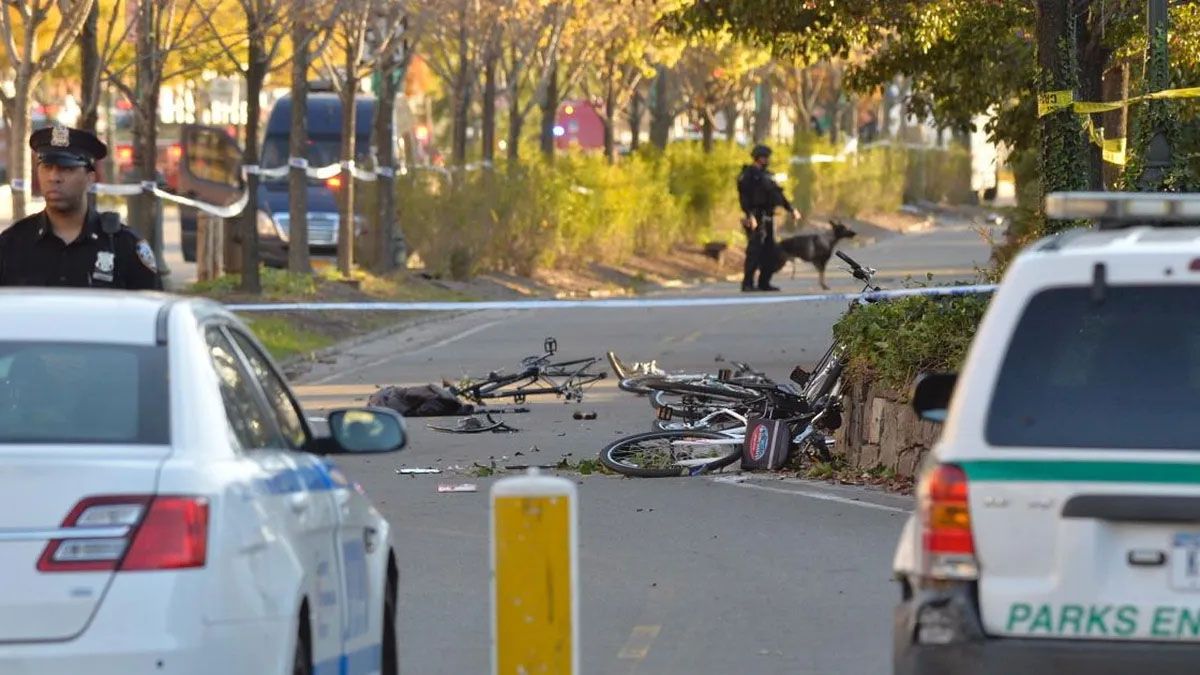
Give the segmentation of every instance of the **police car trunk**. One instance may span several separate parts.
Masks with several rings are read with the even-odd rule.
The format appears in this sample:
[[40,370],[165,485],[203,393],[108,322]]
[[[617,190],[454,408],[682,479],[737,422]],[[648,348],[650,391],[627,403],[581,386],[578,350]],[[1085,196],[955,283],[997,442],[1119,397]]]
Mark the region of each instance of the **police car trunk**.
[[[911,624],[898,623],[897,644],[901,652],[909,639],[917,645],[971,645],[954,660],[908,661],[897,672],[1026,673],[1059,672],[1129,672],[1133,665],[1176,666],[1193,673],[1200,658],[1200,337],[1200,227],[1105,227],[1072,231],[1037,245],[1013,263],[978,333],[957,388],[937,454],[923,476],[912,545],[920,562],[918,601],[902,608]],[[1078,217],[1189,215],[1200,223],[1200,196],[1195,200],[1077,195],[1057,208]]]

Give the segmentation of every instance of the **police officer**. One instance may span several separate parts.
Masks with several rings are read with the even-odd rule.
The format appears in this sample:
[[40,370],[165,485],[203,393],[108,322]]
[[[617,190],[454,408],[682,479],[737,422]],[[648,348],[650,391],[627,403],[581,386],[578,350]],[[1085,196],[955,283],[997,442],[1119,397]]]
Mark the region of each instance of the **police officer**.
[[[786,208],[798,221],[802,215],[785,197],[781,188],[767,171],[772,151],[766,145],[756,145],[751,152],[753,163],[744,166],[737,179],[740,206],[744,214],[742,224],[748,238],[742,286],[742,292],[761,291],[779,291],[777,287],[771,286],[770,281],[775,269],[776,246],[774,227],[774,212],[777,207]],[[757,287],[754,278],[757,269],[758,273]]]
[[101,214],[88,206],[88,193],[96,181],[96,162],[107,156],[107,147],[94,134],[56,125],[35,131],[28,140],[37,160],[36,171],[46,204],[44,210],[16,222],[0,234],[0,286],[48,286],[134,289],[163,289],[155,258],[149,244],[123,225],[113,213]]

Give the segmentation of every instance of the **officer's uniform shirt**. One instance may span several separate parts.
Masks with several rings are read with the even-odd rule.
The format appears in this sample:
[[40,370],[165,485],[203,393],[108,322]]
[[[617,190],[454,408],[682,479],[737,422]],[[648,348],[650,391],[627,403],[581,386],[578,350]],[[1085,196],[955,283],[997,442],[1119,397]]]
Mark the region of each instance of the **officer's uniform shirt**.
[[786,198],[782,189],[769,173],[756,164],[744,165],[744,167],[737,180],[740,206],[746,215],[771,214],[776,207],[782,207],[790,212],[793,208],[791,204]]
[[0,286],[94,287],[139,290],[162,290],[162,285],[153,253],[147,242],[125,227],[111,235],[102,230],[100,214],[89,209],[79,236],[68,244],[55,235],[44,211],[18,221],[0,234]]

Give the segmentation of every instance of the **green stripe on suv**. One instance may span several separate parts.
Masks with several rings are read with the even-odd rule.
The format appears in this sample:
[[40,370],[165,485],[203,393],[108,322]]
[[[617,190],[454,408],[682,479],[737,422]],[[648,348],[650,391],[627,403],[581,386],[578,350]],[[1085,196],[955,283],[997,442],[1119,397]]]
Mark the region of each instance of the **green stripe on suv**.
[[1200,464],[1100,461],[1038,460],[975,460],[958,462],[971,481],[1029,481],[1154,483],[1177,484],[1200,484]]

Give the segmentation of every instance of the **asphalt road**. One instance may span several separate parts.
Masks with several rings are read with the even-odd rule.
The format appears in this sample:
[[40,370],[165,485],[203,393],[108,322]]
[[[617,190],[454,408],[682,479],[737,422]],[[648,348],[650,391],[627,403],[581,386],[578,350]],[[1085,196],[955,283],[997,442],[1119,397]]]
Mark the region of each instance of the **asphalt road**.
[[[643,480],[565,473],[579,483],[582,669],[587,674],[661,674],[794,673],[862,675],[888,672],[892,607],[898,592],[889,579],[890,559],[911,500],[874,491],[758,476],[738,476],[736,471],[708,478]],[[363,487],[394,526],[400,557],[402,670],[414,674],[489,672],[488,489],[493,478],[474,477],[475,466],[541,464],[592,459],[607,440],[648,429],[652,418],[646,400],[618,390],[610,379],[591,389],[582,404],[531,399],[528,413],[504,416],[519,433],[451,436],[426,429],[429,418],[410,418],[411,448],[392,456],[341,460],[340,466]],[[379,385],[428,383],[517,366],[521,357],[540,353],[543,337],[555,336],[562,358],[601,357],[610,348],[630,360],[657,359],[665,369],[718,369],[718,358],[744,360],[783,380],[796,363],[811,365],[829,345],[831,325],[847,305],[839,301],[725,308],[499,311],[441,316],[353,348],[300,378],[298,390],[311,414],[342,405],[361,404]],[[878,282],[886,288],[933,270],[936,282],[968,278],[987,257],[986,242],[965,222],[944,222],[931,231],[891,238],[847,251],[864,263],[881,269]],[[801,268],[794,280],[787,269],[776,280],[790,294],[816,291],[815,272]],[[440,482],[476,483],[476,493],[438,494]],[[831,268],[828,278],[837,290],[858,290],[845,273]],[[398,476],[399,467],[439,467],[442,475]],[[684,292],[734,294],[736,286],[726,284]],[[596,420],[574,420],[575,411],[597,412]]]

